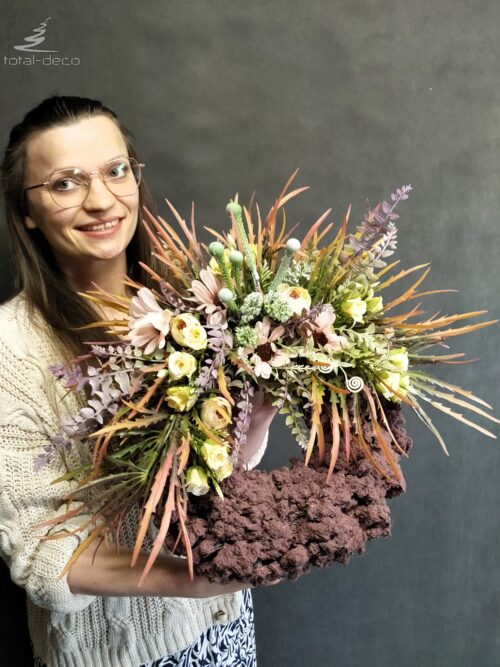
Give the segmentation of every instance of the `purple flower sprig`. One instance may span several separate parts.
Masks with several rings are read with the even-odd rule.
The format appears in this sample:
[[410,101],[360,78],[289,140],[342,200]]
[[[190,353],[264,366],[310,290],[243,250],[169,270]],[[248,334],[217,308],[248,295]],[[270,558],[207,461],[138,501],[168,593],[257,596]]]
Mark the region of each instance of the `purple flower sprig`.
[[[57,452],[63,453],[70,450],[73,444],[84,439],[109,420],[118,410],[124,397],[129,398],[132,386],[132,375],[137,372],[133,367],[134,356],[128,356],[125,349],[112,347],[108,349],[104,348],[96,350],[96,356],[107,359],[106,363],[101,366],[89,366],[85,376],[79,365],[69,368],[63,364],[51,366],[50,370],[56,378],[64,383],[64,387],[77,393],[88,384],[91,390],[91,395],[85,406],[76,413],[62,422],[61,427],[62,435],[51,436],[51,444],[45,445],[42,453],[35,459],[34,470],[38,471],[51,462]],[[123,363],[118,363],[120,358]],[[90,358],[90,354],[84,358]]]
[[250,427],[253,404],[252,399],[254,395],[255,388],[250,381],[245,380],[240,393],[240,397],[236,404],[238,411],[237,415],[234,421],[233,434],[234,440],[234,444],[231,456],[231,461],[236,462],[238,458],[241,446],[246,445],[248,431]]
[[377,258],[392,254],[396,247],[397,229],[394,223],[400,216],[393,211],[401,201],[408,199],[408,194],[412,189],[412,185],[404,185],[390,195],[391,203],[384,200],[366,213],[361,224],[357,228],[358,237],[352,234],[348,236],[348,241],[345,246],[352,249],[353,254],[349,255],[343,254],[344,261],[357,257],[364,252],[370,253],[376,243],[384,238],[383,249],[376,251]]
[[206,360],[198,376],[195,381],[195,385],[201,389],[210,389],[214,387],[217,377],[217,368],[224,364],[225,358],[226,335],[223,325],[217,324],[210,324],[207,333],[207,347],[215,353],[212,357]]
[[49,367],[50,372],[59,380],[64,381],[64,387],[77,392],[81,391],[86,385],[89,378],[83,375],[80,365],[76,364],[73,368],[69,368],[63,364],[57,364]]
[[36,459],[34,465],[34,471],[37,472],[50,463],[57,453],[63,453],[66,451],[70,451],[73,443],[62,435],[58,435],[56,436],[50,436],[51,444],[45,445],[44,444],[43,451]]
[[188,303],[183,299],[173,292],[167,285],[163,280],[159,285],[164,301],[169,305],[175,309],[176,314],[183,312],[184,313],[189,312],[194,313],[198,312],[197,307],[192,304]]

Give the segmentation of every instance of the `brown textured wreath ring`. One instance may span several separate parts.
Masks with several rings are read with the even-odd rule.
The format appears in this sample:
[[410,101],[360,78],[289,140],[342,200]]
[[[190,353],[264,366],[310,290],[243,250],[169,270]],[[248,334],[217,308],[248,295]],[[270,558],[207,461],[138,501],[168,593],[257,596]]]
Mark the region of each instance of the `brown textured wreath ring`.
[[[387,500],[405,491],[404,479],[397,481],[378,448],[369,416],[365,410],[363,421],[364,436],[378,463],[387,473],[388,480],[364,457],[354,435],[350,462],[346,462],[342,447],[333,474],[327,484],[326,479],[328,460],[320,465],[314,457],[306,468],[303,459],[291,459],[291,467],[281,467],[270,472],[254,469],[249,471],[239,468],[221,484],[225,500],[220,499],[215,493],[190,499],[187,527],[193,553],[195,573],[215,582],[224,583],[235,580],[258,586],[283,578],[295,579],[308,572],[311,567],[327,567],[335,562],[346,563],[354,553],[362,553],[369,539],[390,535],[391,523]],[[405,420],[399,405],[383,402],[390,429],[403,451],[407,452],[413,443],[404,428]],[[166,541],[167,548],[173,549],[176,530]],[[400,456],[391,444],[394,460],[399,461]],[[391,443],[388,432],[383,428],[384,438]]]

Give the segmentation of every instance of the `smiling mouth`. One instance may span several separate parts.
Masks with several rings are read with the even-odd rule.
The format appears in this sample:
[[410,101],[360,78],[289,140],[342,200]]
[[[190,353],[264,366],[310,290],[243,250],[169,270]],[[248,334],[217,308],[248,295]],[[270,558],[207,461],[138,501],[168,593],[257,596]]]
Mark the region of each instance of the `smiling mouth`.
[[115,228],[119,225],[123,218],[117,218],[113,220],[106,222],[91,224],[83,225],[75,228],[79,231],[88,232],[103,232],[111,230]]

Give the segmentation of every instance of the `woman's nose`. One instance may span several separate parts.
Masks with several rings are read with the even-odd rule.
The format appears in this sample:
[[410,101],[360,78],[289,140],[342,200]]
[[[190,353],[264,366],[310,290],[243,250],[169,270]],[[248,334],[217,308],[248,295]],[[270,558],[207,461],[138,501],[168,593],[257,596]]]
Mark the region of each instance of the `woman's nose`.
[[87,195],[83,203],[83,207],[90,210],[101,209],[107,209],[115,203],[116,199],[115,197],[107,187],[100,176],[98,175],[91,178]]

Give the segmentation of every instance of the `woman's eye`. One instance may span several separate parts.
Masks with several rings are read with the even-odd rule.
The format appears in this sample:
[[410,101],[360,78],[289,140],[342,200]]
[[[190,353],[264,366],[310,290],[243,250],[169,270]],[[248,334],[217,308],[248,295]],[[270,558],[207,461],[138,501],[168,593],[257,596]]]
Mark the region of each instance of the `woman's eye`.
[[81,185],[80,181],[73,179],[68,178],[64,178],[56,181],[52,186],[55,189],[59,191],[67,191],[75,188]]
[[126,177],[128,174],[128,164],[121,163],[110,168],[108,172],[108,177],[113,179]]

